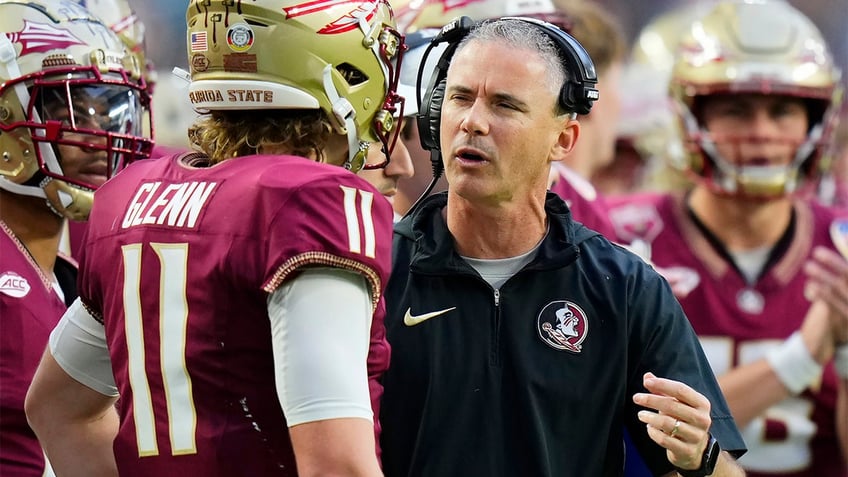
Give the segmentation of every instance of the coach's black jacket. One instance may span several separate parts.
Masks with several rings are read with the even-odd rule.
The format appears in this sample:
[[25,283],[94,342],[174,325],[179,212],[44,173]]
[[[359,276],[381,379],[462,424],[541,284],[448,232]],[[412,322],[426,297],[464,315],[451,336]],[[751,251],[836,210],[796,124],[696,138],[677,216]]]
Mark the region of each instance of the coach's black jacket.
[[740,455],[745,447],[696,337],[666,282],[642,260],[572,220],[564,201],[549,192],[546,203],[550,229],[533,261],[495,291],[457,253],[441,212],[447,202],[445,193],[430,198],[412,215],[395,226],[393,270],[386,293],[386,327],[392,349],[391,366],[384,379],[385,392],[381,411],[383,463],[386,476],[472,477],[525,476],[587,477],[621,475],[624,458],[622,432],[626,426],[652,471],[658,474],[672,471],[664,450],[649,441],[644,424],[638,421],[632,395],[641,391],[644,372],[685,382],[709,398],[712,404],[712,431],[724,449]]

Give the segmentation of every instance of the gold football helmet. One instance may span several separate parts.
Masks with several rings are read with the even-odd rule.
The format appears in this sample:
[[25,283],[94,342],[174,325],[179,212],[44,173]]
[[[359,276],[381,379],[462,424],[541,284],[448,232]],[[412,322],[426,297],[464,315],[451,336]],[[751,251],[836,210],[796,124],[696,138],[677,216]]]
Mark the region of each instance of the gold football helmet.
[[140,64],[144,67],[144,76],[149,90],[152,90],[156,80],[156,73],[154,65],[146,55],[145,32],[145,27],[127,0],[75,0],[99,18],[110,28],[114,31],[132,53],[138,56]]
[[640,30],[631,52],[631,58],[634,63],[648,66],[667,75],[671,73],[676,57],[677,45],[681,37],[689,30],[689,26],[696,20],[700,18],[710,10],[710,4],[696,3],[681,5],[659,14]]
[[85,220],[90,210],[94,189],[132,160],[149,157],[152,143],[142,135],[142,111],[150,99],[144,87],[137,58],[127,52],[118,37],[84,8],[73,2],[57,0],[6,0],[0,3],[0,144],[0,187],[13,193],[45,198],[52,209],[60,215],[76,220]]
[[398,28],[406,34],[422,29],[431,28],[440,29],[454,19],[461,16],[467,16],[474,20],[482,20],[507,16],[518,16],[531,17],[546,21],[568,31],[568,18],[556,8],[551,0],[462,0],[458,1],[446,0],[401,0],[392,2],[397,20]]
[[[758,0],[736,1],[725,0],[719,3],[691,26],[681,38],[671,76],[670,90],[687,150],[675,166],[694,174],[695,179],[706,181],[714,189],[728,194],[766,197],[796,192],[806,179],[815,179],[821,171],[819,159],[833,125],[834,113],[841,97],[839,85],[840,73],[821,34],[812,22],[787,2]],[[762,141],[762,138],[718,136],[705,130],[697,115],[697,99],[708,95],[739,93],[778,95],[802,98],[807,106],[810,127],[804,141],[798,145],[791,163],[786,166],[755,166],[738,164],[718,152],[716,144],[738,144]]]
[[[287,1],[256,0],[249,2],[237,2],[192,0],[187,10],[189,63],[191,71],[190,99],[197,111],[280,109],[323,109],[337,132],[348,136],[349,156],[347,167],[356,172],[363,167],[369,143],[380,141],[388,148],[388,155],[400,129],[395,127],[394,119],[402,114],[403,100],[396,92],[403,49],[403,37],[396,29],[392,11],[386,0],[366,0],[356,3],[325,1]],[[384,167],[384,163],[365,168]]]
[[[711,5],[701,3],[680,5],[665,11],[652,18],[639,32],[630,52],[630,60],[626,65],[621,78],[620,95],[622,102],[622,113],[617,127],[618,145],[622,151],[632,152],[641,162],[643,176],[638,179],[649,187],[660,189],[676,189],[683,186],[679,172],[667,167],[668,163],[680,164],[684,151],[679,132],[675,125],[675,117],[673,103],[668,93],[669,83],[678,41],[694,20],[702,16]],[[631,91],[640,91],[635,96]]]

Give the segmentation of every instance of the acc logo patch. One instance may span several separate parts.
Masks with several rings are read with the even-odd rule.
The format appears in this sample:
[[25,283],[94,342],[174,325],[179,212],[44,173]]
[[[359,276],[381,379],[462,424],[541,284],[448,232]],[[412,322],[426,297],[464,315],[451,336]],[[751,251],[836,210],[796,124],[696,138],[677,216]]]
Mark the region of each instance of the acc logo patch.
[[209,66],[209,60],[205,55],[201,54],[193,54],[191,61],[191,65],[194,71],[203,72],[207,70]]
[[252,47],[254,40],[254,33],[248,25],[243,23],[237,23],[229,27],[227,31],[227,43],[230,49],[240,53],[245,52]]
[[21,298],[27,295],[31,288],[27,280],[14,272],[8,271],[0,275],[0,292],[12,297]]
[[537,318],[537,333],[543,342],[555,349],[578,353],[582,351],[581,344],[585,339],[588,333],[588,321],[584,312],[579,306],[572,302],[563,300],[549,303],[542,309]]

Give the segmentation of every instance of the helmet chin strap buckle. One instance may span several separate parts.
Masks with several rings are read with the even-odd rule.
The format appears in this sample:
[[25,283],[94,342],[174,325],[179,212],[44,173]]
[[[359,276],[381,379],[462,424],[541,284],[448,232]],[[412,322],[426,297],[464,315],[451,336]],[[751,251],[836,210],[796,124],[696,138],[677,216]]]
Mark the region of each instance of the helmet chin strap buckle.
[[345,168],[355,173],[360,171],[363,168],[366,161],[369,148],[369,144],[365,142],[359,142],[358,147],[349,149],[351,152],[347,160],[344,164]]
[[356,126],[354,120],[356,112],[351,103],[345,98],[340,97],[332,81],[332,68],[330,64],[324,68],[322,77],[325,93],[332,103],[332,111],[337,120],[344,124],[346,134],[348,141],[348,158],[344,165],[345,168],[355,173],[359,171],[364,165],[367,154],[368,144],[358,141]]

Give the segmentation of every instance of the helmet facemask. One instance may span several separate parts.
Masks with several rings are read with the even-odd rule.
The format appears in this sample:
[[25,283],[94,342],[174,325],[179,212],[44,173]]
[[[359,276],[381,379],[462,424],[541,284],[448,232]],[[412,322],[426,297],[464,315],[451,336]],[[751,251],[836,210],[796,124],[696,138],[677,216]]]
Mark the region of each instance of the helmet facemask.
[[[327,64],[323,72],[324,94],[329,98],[332,105],[333,119],[341,125],[348,138],[348,159],[342,166],[354,172],[361,170],[381,169],[386,167],[400,131],[395,125],[402,114],[405,99],[396,93],[403,54],[406,48],[403,35],[394,28],[376,23],[370,26],[363,16],[359,18],[358,27],[364,34],[363,44],[371,49],[381,68],[386,82],[387,90],[381,108],[375,113],[370,131],[358,131],[355,120],[356,110],[347,98],[341,97],[333,81],[333,65]],[[340,74],[350,88],[354,88],[359,84],[368,80],[364,73],[352,65],[343,64],[335,66],[335,71]],[[369,145],[376,140],[381,143],[385,158],[384,162],[373,164],[366,164]],[[382,28],[374,40],[373,28]]]
[[[804,102],[812,106],[805,106],[806,114],[809,119],[805,136],[796,138],[738,134],[734,132],[711,132],[703,125],[698,114],[700,98],[695,98],[695,112],[686,104],[677,104],[683,126],[690,162],[688,168],[694,179],[703,181],[715,191],[723,194],[765,199],[799,192],[813,185],[818,173],[820,154],[825,147],[825,123],[819,101],[809,100]],[[774,157],[787,159],[775,162]]]
[[[364,164],[361,169],[369,170],[385,168],[389,163],[391,154],[395,147],[401,131],[399,126],[404,115],[405,98],[397,93],[400,76],[403,55],[407,49],[403,36],[397,30],[386,27],[380,36],[378,56],[386,67],[386,76],[388,83],[388,91],[383,105],[380,112],[375,116],[374,125],[375,131],[381,145],[385,159],[382,163]],[[367,154],[367,147],[364,152]],[[362,158],[363,163],[366,158]]]
[[[820,33],[809,19],[786,2],[755,2],[722,0],[690,26],[679,43],[669,89],[677,112],[678,123],[687,154],[673,161],[673,165],[720,193],[757,198],[766,198],[796,193],[815,183],[823,171],[821,153],[835,124],[835,113],[839,108],[842,93],[839,84],[841,75]],[[804,137],[784,138],[745,137],[731,130],[722,135],[706,129],[701,121],[701,105],[712,96],[747,98],[782,98],[805,105],[807,127]],[[774,165],[755,157],[746,165],[740,163],[740,154],[752,148],[769,148],[768,144],[789,149],[787,160],[781,165]]]
[[117,36],[88,12],[69,3],[56,10],[56,3],[0,3],[6,34],[0,34],[0,145],[4,154],[0,163],[0,187],[13,193],[45,198],[49,206],[60,215],[77,220],[85,220],[90,210],[94,190],[130,162],[150,156],[153,141],[143,136],[142,110],[149,105],[150,100],[137,58],[125,50]]

